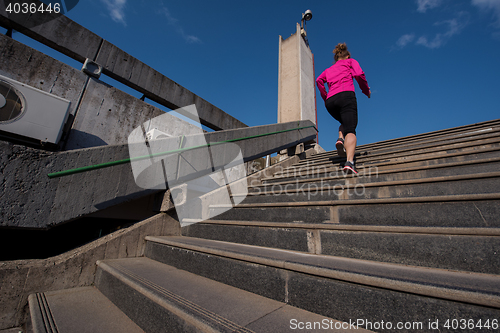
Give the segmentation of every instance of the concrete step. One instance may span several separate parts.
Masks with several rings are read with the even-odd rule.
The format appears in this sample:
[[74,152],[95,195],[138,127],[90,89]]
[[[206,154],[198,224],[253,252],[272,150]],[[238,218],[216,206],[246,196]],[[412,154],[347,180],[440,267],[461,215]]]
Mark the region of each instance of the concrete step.
[[96,279],[96,286],[125,313],[147,332],[289,332],[291,327],[300,323],[317,322],[322,324],[313,332],[319,332],[326,327],[348,328],[338,332],[354,332],[347,324],[311,312],[228,285],[146,258],[130,258],[128,259],[108,260],[98,262],[98,271]]
[[[461,162],[468,163],[478,160],[496,159],[500,158],[500,145],[496,147],[483,148],[479,150],[469,149],[465,151],[434,154],[419,155],[409,158],[392,160],[388,159],[375,161],[375,159],[367,159],[356,162],[357,168],[359,172],[359,176],[369,176],[379,172],[389,170],[392,172],[396,172],[410,168],[418,170],[435,167],[442,164],[457,163]],[[294,168],[287,168],[271,176],[262,179],[262,183],[268,183],[282,181],[289,179],[326,176],[344,174],[341,170],[346,159],[326,162],[319,164],[302,164],[301,166],[295,165]]]
[[[396,143],[388,146],[386,145],[361,145],[356,148],[360,152],[366,151],[370,154],[385,155],[393,153],[403,153],[401,152],[411,153],[417,151],[421,151],[424,149],[428,149],[440,147],[446,147],[450,145],[466,144],[488,140],[498,138],[500,135],[500,127],[495,127],[488,130],[483,130],[479,132],[470,133],[466,133],[437,138],[433,137],[423,139],[418,141],[404,142]],[[336,150],[335,150],[328,153],[314,156],[312,160],[317,160],[327,158],[336,157],[338,156]]]
[[243,194],[233,193],[236,202],[242,202],[243,204],[281,202],[300,202],[310,200],[318,201],[329,200],[343,200],[366,199],[391,198],[417,197],[447,195],[456,195],[490,193],[499,193],[500,185],[500,171],[465,175],[425,178],[417,178],[409,180],[404,180],[365,182],[352,182],[337,179],[329,180],[322,180],[314,182],[292,182],[285,184],[275,184],[263,190]]
[[[454,128],[438,131],[420,134],[367,144],[357,146],[361,150],[381,150],[386,149],[386,150],[424,143],[434,142],[446,140],[456,140],[462,138],[468,137],[472,138],[478,136],[498,131],[500,127],[500,120],[494,120],[494,121]],[[335,150],[330,152],[327,152],[316,155],[317,159],[323,156],[335,155]]]
[[330,223],[364,225],[395,226],[446,227],[480,227],[493,228],[500,227],[500,193],[485,194],[452,195],[436,196],[374,199],[359,199],[322,201],[278,202],[240,204],[229,210],[233,206],[223,205],[210,205],[211,214],[218,220],[235,220],[279,222]]
[[[462,139],[462,142],[468,142],[464,138],[475,139],[482,135],[488,135],[493,138],[498,135],[498,131],[500,127],[500,120],[496,120],[482,126],[481,124],[463,127],[463,129],[458,128],[422,134],[379,142],[357,146],[357,150],[358,158],[362,158],[368,154],[376,155],[390,153],[402,149],[409,149],[410,153],[416,145],[420,145],[424,143],[428,144],[432,143],[435,148],[443,145],[443,140],[447,140],[457,144],[457,139]],[[337,159],[342,160],[334,150],[328,152],[317,154],[308,159],[309,163],[319,162],[327,160],[331,161]]]
[[[482,140],[457,144],[453,144],[431,148],[423,148],[418,150],[402,151],[387,153],[375,153],[365,152],[355,158],[358,165],[374,164],[378,166],[382,163],[390,163],[394,164],[403,162],[404,163],[435,159],[446,157],[476,154],[482,151],[486,152],[500,149],[500,136],[489,140]],[[313,160],[309,158],[285,169],[281,172],[276,173],[275,176],[280,176],[283,174],[289,174],[298,170],[302,170],[327,166],[331,164],[339,164],[344,162],[346,158],[336,157],[329,157],[331,158],[317,159]]]
[[[356,158],[356,166],[363,167],[375,166],[379,167],[392,165],[392,168],[412,165],[408,163],[427,162],[431,162],[437,160],[464,157],[464,160],[469,160],[476,155],[479,159],[499,157],[500,144],[494,144],[485,146],[465,147],[459,150],[454,150],[450,151],[444,150],[432,152],[428,151],[422,154],[418,154],[394,156],[374,156],[364,155]],[[338,157],[315,162],[307,159],[275,173],[274,177],[297,175],[309,170],[314,170],[331,167],[332,165],[341,166],[345,163],[345,158]]]
[[428,139],[422,141],[402,144],[389,147],[381,147],[373,148],[361,147],[360,149],[368,151],[371,154],[380,154],[401,153],[405,152],[410,153],[417,151],[421,151],[425,149],[435,149],[441,147],[449,147],[469,144],[473,145],[480,142],[495,142],[495,138],[500,137],[500,128],[495,128],[481,134],[465,135],[457,135],[438,139],[434,138]]
[[94,287],[84,287],[33,294],[29,296],[29,305],[33,329],[33,333],[51,333],[56,332],[67,333],[144,333],[144,331],[122,312],[107,298]]
[[[417,145],[414,144],[408,147],[403,145],[401,146],[397,146],[397,149],[375,149],[363,146],[358,146],[356,150],[360,157],[365,157],[369,155],[374,156],[408,155],[413,155],[423,153],[427,151],[436,152],[446,150],[461,149],[469,147],[473,147],[489,145],[493,145],[497,143],[500,135],[496,132],[486,135],[468,138],[455,139],[446,141],[426,142],[420,143]],[[322,160],[327,160],[339,157],[335,149],[333,151],[310,157],[311,161],[319,162]]]
[[457,161],[437,163],[423,167],[417,166],[396,169],[374,168],[359,168],[360,173],[354,177],[347,175],[339,168],[332,167],[328,170],[319,170],[295,177],[287,177],[272,179],[268,179],[262,184],[250,185],[248,192],[260,192],[273,189],[273,186],[285,186],[289,184],[299,184],[326,181],[335,181],[339,184],[343,184],[348,183],[352,184],[357,183],[380,182],[437,177],[493,172],[500,170],[500,155],[499,157],[480,159],[461,160],[457,157]]
[[[310,311],[346,322],[359,320],[362,327],[380,331],[381,321],[395,325],[399,322],[421,323],[422,327],[412,327],[415,331],[428,329],[429,322],[438,320],[442,326],[449,318],[465,318],[484,321],[500,317],[500,277],[495,275],[426,268],[339,257],[319,255],[186,237],[147,237],[146,255],[150,258],[202,276]],[[367,326],[363,319],[370,321],[372,326]],[[378,328],[372,324],[378,322]]]
[[183,228],[183,236],[200,238],[304,252],[410,265],[494,274],[500,275],[499,257],[500,253],[500,228],[448,228],[426,227],[399,227],[350,225],[317,224],[211,220],[191,225]]
[[437,140],[451,137],[456,138],[461,137],[478,135],[489,132],[493,130],[497,130],[500,125],[500,120],[497,119],[492,121],[448,129],[420,134],[392,139],[363,145],[359,145],[365,148],[386,148],[419,142],[436,139]]

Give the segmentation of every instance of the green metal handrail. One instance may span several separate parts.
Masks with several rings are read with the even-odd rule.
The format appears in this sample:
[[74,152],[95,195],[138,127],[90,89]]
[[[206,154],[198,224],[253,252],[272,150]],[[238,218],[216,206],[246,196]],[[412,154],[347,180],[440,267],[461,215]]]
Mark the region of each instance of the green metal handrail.
[[309,126],[301,127],[284,130],[256,135],[240,138],[233,139],[211,143],[185,148],[181,148],[165,152],[162,152],[149,155],[141,156],[114,161],[88,166],[81,167],[47,174],[49,178],[57,178],[74,174],[86,172],[93,170],[105,168],[137,161],[156,157],[166,155],[185,152],[186,151],[207,147],[213,146],[225,143],[229,143],[234,142],[265,136],[282,133],[290,131],[299,130],[309,128],[315,128],[316,131],[318,131],[314,125]]

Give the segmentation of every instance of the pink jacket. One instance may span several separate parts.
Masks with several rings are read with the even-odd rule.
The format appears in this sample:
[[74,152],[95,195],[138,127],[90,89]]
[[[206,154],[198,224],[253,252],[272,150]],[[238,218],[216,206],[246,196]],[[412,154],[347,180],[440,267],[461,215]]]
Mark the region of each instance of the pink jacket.
[[[322,97],[325,101],[330,97],[340,92],[347,91],[354,91],[353,77],[355,78],[363,93],[368,96],[369,92],[368,84],[365,75],[357,61],[350,58],[351,59],[339,60],[333,65],[325,70],[316,80],[317,85],[320,91]],[[325,88],[325,83],[328,83],[328,94]]]

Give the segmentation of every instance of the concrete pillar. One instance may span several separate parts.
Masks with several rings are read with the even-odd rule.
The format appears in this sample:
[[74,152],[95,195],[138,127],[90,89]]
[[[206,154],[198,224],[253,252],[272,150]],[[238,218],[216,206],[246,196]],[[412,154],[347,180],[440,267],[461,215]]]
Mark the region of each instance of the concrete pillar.
[[279,38],[279,64],[278,93],[278,123],[303,120],[310,120],[317,126],[315,91],[315,84],[314,61],[313,55],[305,38],[301,35],[301,26],[297,23],[297,32],[284,40],[281,35]]

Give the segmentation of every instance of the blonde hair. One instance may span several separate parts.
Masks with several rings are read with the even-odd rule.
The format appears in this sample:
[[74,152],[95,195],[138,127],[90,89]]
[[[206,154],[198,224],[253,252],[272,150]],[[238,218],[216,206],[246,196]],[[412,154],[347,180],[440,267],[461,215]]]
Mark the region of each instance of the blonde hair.
[[337,61],[342,58],[350,58],[350,53],[347,49],[347,47],[346,43],[339,43],[335,48],[333,51],[334,55],[334,60]]

